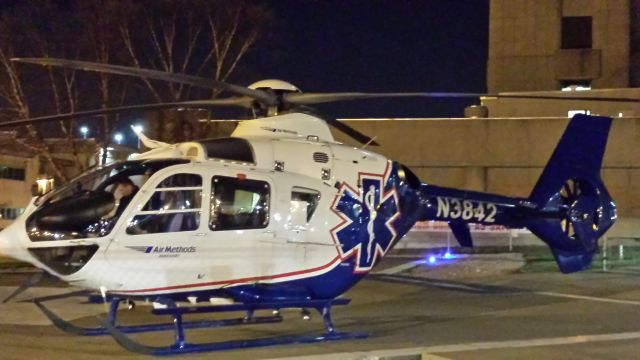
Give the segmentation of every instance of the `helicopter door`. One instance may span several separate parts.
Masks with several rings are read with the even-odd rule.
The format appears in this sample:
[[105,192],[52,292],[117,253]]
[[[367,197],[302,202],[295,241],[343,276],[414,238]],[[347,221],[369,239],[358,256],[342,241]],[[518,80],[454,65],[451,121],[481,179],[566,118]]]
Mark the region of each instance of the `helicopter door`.
[[[157,260],[162,259],[171,259],[196,256],[197,244],[191,239],[195,239],[201,227],[203,203],[203,178],[202,174],[181,172],[169,175],[158,181],[148,190],[140,190],[143,194],[140,204],[135,204],[123,214],[127,219],[127,226],[119,229],[116,236],[117,240],[111,244],[107,252],[107,259],[119,267],[128,268],[135,268],[141,272],[167,268],[166,263]],[[160,274],[155,272],[153,276]]]

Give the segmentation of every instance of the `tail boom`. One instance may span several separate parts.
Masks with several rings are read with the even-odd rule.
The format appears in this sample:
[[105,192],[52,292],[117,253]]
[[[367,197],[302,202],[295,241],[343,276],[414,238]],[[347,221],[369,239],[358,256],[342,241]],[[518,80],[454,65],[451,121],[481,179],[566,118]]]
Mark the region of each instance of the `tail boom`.
[[515,198],[479,192],[467,191],[424,184],[419,188],[422,205],[419,220],[435,220],[448,222],[461,245],[471,245],[471,238],[467,224],[500,225],[510,228],[527,228],[549,245],[561,271],[567,273],[582,270],[589,266],[598,249],[597,241],[613,224],[617,216],[615,205],[600,177],[600,171],[612,118],[581,115],[577,115],[572,118],[529,198]]

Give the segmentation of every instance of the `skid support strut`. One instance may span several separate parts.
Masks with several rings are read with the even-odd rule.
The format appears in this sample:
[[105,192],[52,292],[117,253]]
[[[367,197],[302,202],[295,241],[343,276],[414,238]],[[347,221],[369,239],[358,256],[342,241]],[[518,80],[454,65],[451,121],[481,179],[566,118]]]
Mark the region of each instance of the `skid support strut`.
[[[165,309],[157,309],[152,312],[157,315],[169,315],[173,317],[175,328],[175,343],[166,347],[150,347],[139,343],[128,337],[116,327],[105,324],[105,326],[120,345],[131,351],[147,354],[158,355],[165,355],[202,352],[227,350],[231,349],[246,348],[302,343],[310,343],[351,339],[360,339],[368,337],[368,333],[353,333],[337,332],[331,318],[331,307],[337,305],[346,305],[351,300],[345,299],[334,299],[330,300],[310,300],[288,301],[268,303],[238,304],[192,307],[179,308],[175,307],[169,307]],[[224,312],[235,311],[247,311],[247,318],[252,318],[255,310],[267,310],[278,311],[286,308],[314,308],[322,316],[325,330],[323,334],[317,335],[309,335],[276,337],[195,344],[187,342],[184,331],[183,318],[185,314]]]
[[[244,303],[220,305],[179,307],[170,300],[164,302],[168,307],[161,309],[155,309],[151,312],[156,315],[169,315],[172,319],[172,323],[135,325],[117,325],[117,313],[120,303],[126,300],[114,297],[111,301],[107,317],[99,328],[82,328],[65,321],[52,312],[41,303],[36,301],[36,305],[43,311],[56,326],[67,332],[75,334],[91,336],[110,334],[120,345],[131,351],[145,354],[158,355],[165,355],[204,352],[278,345],[308,343],[352,339],[360,339],[368,337],[369,333],[357,332],[350,333],[342,332],[337,332],[331,318],[331,306],[348,305],[350,299],[310,300],[302,300],[260,303]],[[200,328],[212,328],[248,324],[272,323],[282,321],[282,317],[278,315],[261,317],[255,315],[255,310],[271,310],[275,313],[287,308],[311,308],[317,310],[322,317],[324,326],[324,333],[319,335],[308,335],[275,337],[195,344],[187,342],[185,330]],[[125,334],[134,333],[174,330],[174,343],[165,347],[152,347],[139,343]],[[245,317],[221,320],[184,322],[184,315],[195,314],[235,312],[244,311]]]

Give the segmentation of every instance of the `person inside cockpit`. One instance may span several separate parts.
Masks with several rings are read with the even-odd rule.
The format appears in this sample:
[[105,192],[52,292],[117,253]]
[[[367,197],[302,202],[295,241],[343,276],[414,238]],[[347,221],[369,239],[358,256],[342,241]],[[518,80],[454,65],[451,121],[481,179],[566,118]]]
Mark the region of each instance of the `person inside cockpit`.
[[114,208],[104,217],[109,219],[113,218],[117,219],[128,205],[139,189],[128,177],[124,176],[113,183]]

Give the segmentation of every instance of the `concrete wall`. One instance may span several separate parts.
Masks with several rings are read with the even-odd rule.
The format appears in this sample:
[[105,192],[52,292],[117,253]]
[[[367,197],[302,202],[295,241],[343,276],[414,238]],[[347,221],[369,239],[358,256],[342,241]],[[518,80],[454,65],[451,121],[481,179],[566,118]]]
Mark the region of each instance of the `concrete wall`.
[[[408,165],[424,182],[447,186],[525,197],[529,194],[568,122],[568,118],[508,119],[491,119],[427,119],[405,120],[351,120],[345,122],[370,136],[377,136],[376,141],[382,145],[373,150]],[[602,176],[619,208],[621,216],[640,216],[640,146],[640,118],[616,118],[614,122],[605,156]],[[338,131],[333,132],[338,141],[360,146]]]
[[[592,88],[619,88],[629,86],[630,32],[630,1],[625,0],[490,0],[489,49],[487,79],[488,91],[492,93],[504,91],[520,91],[555,90],[560,88],[560,80],[591,80]],[[563,16],[592,16],[592,49],[566,50],[561,49],[561,20]]]

